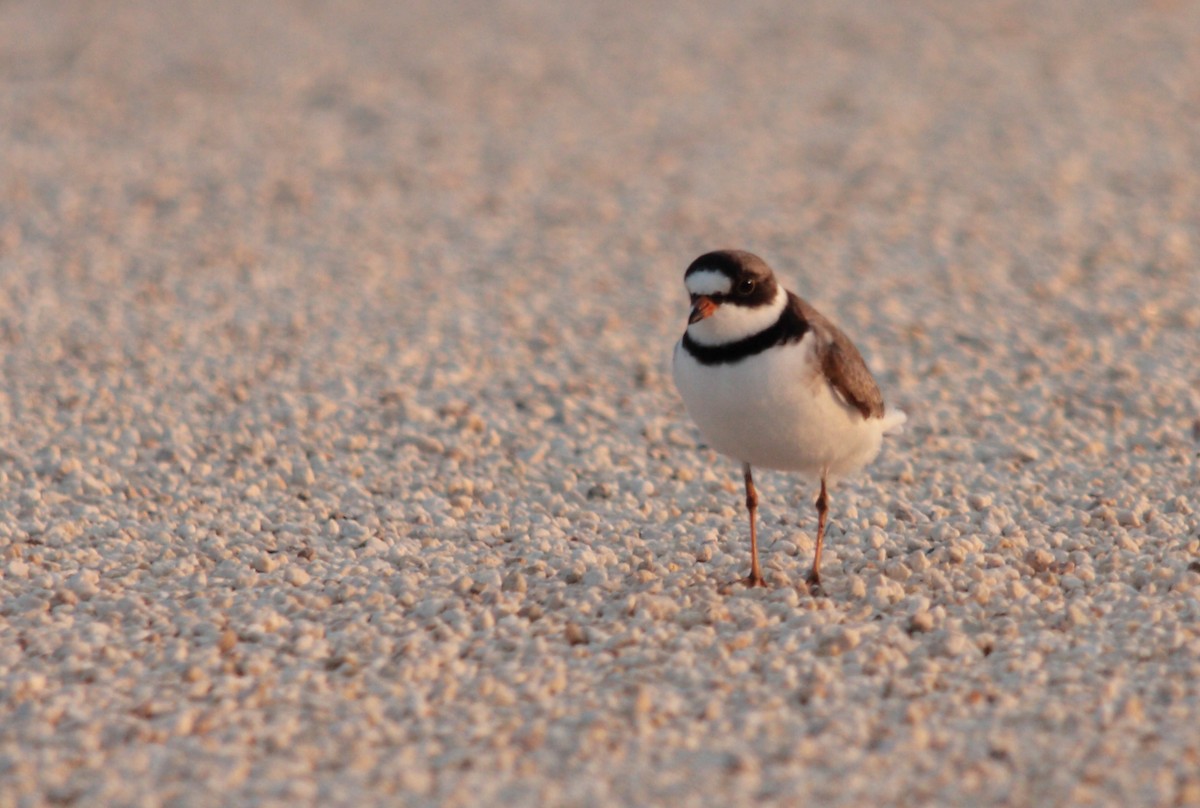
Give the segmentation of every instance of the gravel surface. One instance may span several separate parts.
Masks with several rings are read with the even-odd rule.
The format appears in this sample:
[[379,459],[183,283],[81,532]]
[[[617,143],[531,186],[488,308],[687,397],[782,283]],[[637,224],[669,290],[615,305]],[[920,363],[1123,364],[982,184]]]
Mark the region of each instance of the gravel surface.
[[[590,805],[885,804],[1200,804],[1200,48],[1200,4],[1185,2],[752,2],[572,4],[516,1],[60,3],[6,0],[0,17],[0,805]],[[754,250],[853,337],[908,425],[868,470],[835,488],[821,599],[803,589],[815,524],[812,487],[786,474],[758,474],[767,590],[722,589],[746,570],[749,552],[737,465],[703,447],[670,382],[668,359],[687,312],[681,272],[697,254],[722,245]]]

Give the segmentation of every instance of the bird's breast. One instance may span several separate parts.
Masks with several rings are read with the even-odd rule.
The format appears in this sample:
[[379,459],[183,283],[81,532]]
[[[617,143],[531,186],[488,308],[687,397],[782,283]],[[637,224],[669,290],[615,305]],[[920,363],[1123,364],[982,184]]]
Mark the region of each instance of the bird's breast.
[[827,471],[839,475],[868,462],[879,449],[881,430],[876,418],[866,422],[859,413],[836,400],[816,361],[811,334],[799,341],[777,346],[737,362],[707,365],[701,364],[680,344],[675,347],[673,366],[675,382],[687,409],[706,440],[717,451],[755,466],[803,472],[815,476]]

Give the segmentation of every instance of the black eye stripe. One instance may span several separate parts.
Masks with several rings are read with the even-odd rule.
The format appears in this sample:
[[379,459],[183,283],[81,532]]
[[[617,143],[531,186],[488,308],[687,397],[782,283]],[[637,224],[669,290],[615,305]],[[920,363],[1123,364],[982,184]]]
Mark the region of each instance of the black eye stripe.
[[[770,304],[775,298],[779,287],[771,271],[762,260],[752,254],[734,250],[721,250],[702,255],[691,263],[685,273],[685,280],[696,273],[706,272],[724,275],[730,284],[726,291],[703,295],[715,303],[751,308]],[[747,281],[751,285],[747,290],[742,287]]]

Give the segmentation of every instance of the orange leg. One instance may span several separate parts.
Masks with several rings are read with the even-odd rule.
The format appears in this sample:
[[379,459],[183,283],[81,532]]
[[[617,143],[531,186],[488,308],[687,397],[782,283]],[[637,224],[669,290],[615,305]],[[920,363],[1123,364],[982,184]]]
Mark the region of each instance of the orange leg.
[[750,464],[744,464],[743,468],[746,493],[746,505],[749,515],[751,550],[751,572],[744,582],[747,586],[765,586],[758,560],[758,553],[756,527],[757,494],[753,482]]
[[811,570],[807,577],[807,582],[811,590],[820,587],[820,573],[819,569],[829,505],[826,478],[822,474],[820,493],[816,501],[816,505],[818,513],[818,523],[813,563]]

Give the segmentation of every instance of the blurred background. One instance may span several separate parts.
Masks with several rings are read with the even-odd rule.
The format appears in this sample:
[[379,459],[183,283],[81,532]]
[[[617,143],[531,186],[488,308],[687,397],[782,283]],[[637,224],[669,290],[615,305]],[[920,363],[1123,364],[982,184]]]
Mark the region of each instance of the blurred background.
[[[1143,379],[1146,396],[1163,400],[1178,435],[1195,415],[1200,125],[1196,4],[1183,2],[921,3],[897,7],[855,2],[559,5],[534,3],[155,3],[51,4],[10,0],[0,7],[0,125],[5,169],[0,180],[0,334],[7,344],[8,418],[18,417],[36,386],[61,384],[59,360],[74,353],[163,370],[157,385],[195,388],[189,367],[211,376],[219,410],[229,392],[350,383],[365,397],[401,388],[437,407],[436,376],[449,374],[465,396],[507,396],[533,365],[562,378],[644,379],[673,406],[661,373],[682,320],[681,270],[699,253],[725,245],[754,250],[849,332],[905,408],[926,410],[916,426],[990,437],[985,416],[1016,387],[1074,408],[1110,410],[1112,376]],[[938,379],[948,373],[980,395],[966,405]],[[1034,439],[1055,443],[1064,430],[1054,425]],[[989,351],[1002,344],[1007,359],[989,364]]]

